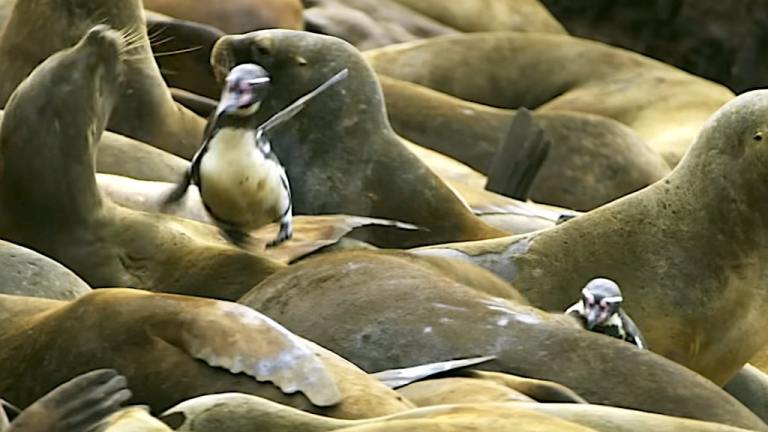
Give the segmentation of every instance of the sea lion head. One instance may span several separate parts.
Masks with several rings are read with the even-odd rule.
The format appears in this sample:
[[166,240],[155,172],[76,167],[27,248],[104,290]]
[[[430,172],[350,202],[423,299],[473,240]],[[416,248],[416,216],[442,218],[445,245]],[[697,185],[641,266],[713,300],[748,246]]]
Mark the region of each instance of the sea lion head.
[[332,129],[342,123],[355,123],[360,126],[356,119],[365,117],[365,124],[391,129],[387,120],[381,89],[373,71],[354,46],[339,38],[291,30],[263,30],[241,35],[229,35],[220,39],[213,48],[211,62],[218,80],[222,80],[234,66],[244,63],[256,63],[268,71],[272,79],[272,95],[265,100],[258,114],[259,120],[263,121],[345,68],[349,68],[349,78],[329,89],[317,98],[322,103],[311,103],[296,118],[301,125],[301,117],[311,117],[315,123]]
[[765,203],[768,193],[767,183],[768,169],[768,90],[755,90],[740,95],[722,106],[708,121],[678,167],[680,172],[696,172],[706,177],[708,183],[725,186],[730,190],[732,195],[751,207],[759,202]]
[[[122,39],[119,33],[104,25],[97,25],[89,30],[75,46],[61,51],[51,56],[32,72],[30,76],[19,85],[10,98],[6,108],[5,125],[12,124],[14,141],[24,143],[23,129],[31,129],[30,134],[40,136],[42,130],[50,128],[50,134],[72,134],[72,140],[81,140],[81,130],[88,129],[92,144],[104,128],[117,98],[119,82],[121,77],[121,59]],[[38,117],[40,112],[54,112],[57,120],[49,124],[29,120]]]

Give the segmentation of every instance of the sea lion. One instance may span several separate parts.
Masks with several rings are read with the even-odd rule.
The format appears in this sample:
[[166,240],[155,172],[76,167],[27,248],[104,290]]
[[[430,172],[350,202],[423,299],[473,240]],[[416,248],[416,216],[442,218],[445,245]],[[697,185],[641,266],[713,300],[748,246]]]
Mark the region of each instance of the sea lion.
[[747,364],[732,378],[725,384],[724,389],[736,398],[761,418],[764,422],[768,422],[768,374],[750,364]]
[[[119,33],[101,25],[93,29],[74,47],[51,56],[19,85],[7,104],[0,139],[0,237],[37,251],[65,265],[93,287],[132,287],[229,299],[237,299],[265,276],[284,266],[262,256],[215,243],[217,235],[205,231],[208,226],[170,216],[146,214],[118,207],[101,197],[94,176],[94,149],[119,93],[117,85],[121,73],[120,55],[121,39]],[[78,109],[72,110],[72,101],[78,101]]]
[[538,0],[454,0],[450,2],[444,2],[440,0],[394,0],[397,2],[447,25],[463,32],[507,31],[526,32],[541,32],[559,34],[567,34],[563,27]]
[[528,402],[535,402],[531,398],[520,392],[495,382],[457,377],[447,377],[449,378],[431,379],[414,383],[397,390],[401,394],[418,407],[452,404],[470,403],[511,402],[515,401]]
[[227,33],[245,33],[257,30],[271,28],[282,28],[296,30],[303,30],[303,6],[301,0],[231,0],[221,4],[197,3],[191,4],[187,2],[178,0],[144,0],[144,6],[148,9],[180,19],[202,23],[218,28]]
[[[126,71],[119,85],[118,101],[110,118],[109,129],[169,151],[183,157],[191,157],[199,145],[205,123],[203,119],[173,102],[169,92],[154,61],[146,33],[141,0],[118,1],[104,0],[68,0],[64,2],[53,0],[31,2],[23,1],[16,4],[7,25],[0,36],[0,105],[6,104],[11,93],[30,72],[45,59],[56,52],[74,45],[92,26],[103,22],[124,32],[126,43],[122,46],[120,56],[126,59],[124,63]],[[76,100],[71,100],[68,110],[79,110]]]
[[314,0],[309,2],[312,6],[304,11],[305,26],[308,31],[338,37],[349,42],[362,51],[391,44],[448,34],[455,34],[457,31],[391,0]]
[[448,185],[476,215],[488,223],[509,233],[524,233],[554,226],[560,216],[571,211],[567,209],[514,199],[486,190],[487,178],[478,172],[455,160],[442,154],[407,141],[403,139],[403,144]]
[[[480,281],[461,281],[430,272],[401,255],[384,255],[374,252],[344,252],[307,259],[267,278],[239,301],[268,315],[296,333],[326,346],[369,372],[406,367],[455,358],[494,356],[498,357],[480,366],[482,370],[495,371],[555,382],[566,386],[591,403],[611,405],[762,430],[767,427],[734,398],[708,380],[673,362],[647,350],[640,350],[628,343],[586,331],[573,319],[561,314],[549,314],[502,296],[479,292],[486,285]],[[577,223],[584,215],[566,223],[562,227]],[[469,266],[460,273],[471,274]],[[318,315],[322,319],[307,319]]]
[[[580,404],[537,404],[521,402],[447,405],[424,407],[379,418],[359,420],[342,420],[323,417],[304,412],[253,396],[233,393],[204,396],[186,401],[163,414],[162,419],[181,432],[215,432],[224,427],[229,432],[247,432],[255,430],[276,430],[289,432],[362,431],[378,432],[385,431],[465,431],[469,430],[518,431],[524,430],[561,432],[568,431],[633,432],[648,431],[671,432],[747,432],[747,430],[723,425],[604,406]],[[552,417],[571,422],[551,424]],[[463,424],[465,428],[457,427],[453,421]],[[526,417],[534,412],[540,416]]]
[[108,367],[118,370],[127,378],[134,396],[129,402],[149,405],[154,412],[160,412],[188,398],[224,391],[236,391],[258,395],[308,411],[344,418],[362,418],[398,412],[411,406],[393,391],[369,377],[353,365],[321,347],[297,337],[272,320],[243,306],[228,302],[126,289],[100,289],[71,302],[67,302],[0,295],[0,340],[5,348],[0,355],[0,392],[12,402],[23,408],[58,383],[86,370]]
[[132,395],[126,386],[126,379],[113,370],[102,369],[88,372],[74,378],[60,385],[22,411],[11,423],[7,429],[0,429],[4,432],[92,432],[109,417],[119,410],[122,403],[129,399]]
[[419,84],[470,101],[503,108],[516,108],[522,106],[540,111],[563,110],[597,114],[617,120],[635,130],[643,140],[672,166],[676,164],[710,115],[733,97],[733,93],[723,86],[694,76],[683,71],[644,56],[597,42],[561,35],[498,32],[494,33],[451,35],[387,47],[366,52],[365,57],[379,74]]
[[156,418],[151,416],[145,407],[130,407],[119,411],[109,417],[103,426],[95,432],[173,432],[167,425]]
[[154,58],[165,81],[173,93],[173,88],[182,89],[193,93],[212,98],[217,98],[221,92],[221,87],[215,78],[209,61],[212,48],[218,38],[222,37],[225,33],[217,28],[194,22],[174,18],[150,11],[146,11],[147,34],[150,39]]
[[225,36],[216,43],[211,61],[218,76],[225,76],[234,65],[249,62],[259,64],[273,77],[271,96],[265,100],[256,116],[258,122],[262,122],[310,88],[315,86],[343,68],[349,68],[349,78],[326,91],[292,120],[293,127],[272,138],[273,149],[285,166],[291,182],[294,211],[299,214],[341,213],[401,220],[427,229],[411,233],[383,233],[372,230],[359,238],[381,247],[402,247],[415,244],[428,244],[459,238],[490,238],[499,236],[501,232],[487,225],[474,216],[449,188],[411,153],[399,143],[387,120],[380,87],[371,69],[352,45],[337,38],[309,33],[284,30],[266,30],[243,35]]
[[[545,111],[533,113],[534,120],[552,143],[546,160],[533,182],[530,195],[534,201],[580,210],[589,210],[653,183],[669,172],[668,164],[641,140],[633,130],[614,120],[596,115],[574,112]],[[407,139],[456,159],[487,175],[505,137],[510,129],[515,112],[465,101],[416,84],[380,76],[390,122],[396,132]]]
[[91,288],[74,273],[57,262],[31,250],[5,241],[0,240],[0,266],[3,270],[0,274],[0,293],[7,294],[65,300],[70,300],[90,292]]
[[224,427],[227,432],[243,432],[255,430],[297,432],[354,431],[445,431],[490,430],[506,432],[556,432],[583,432],[592,430],[570,423],[556,420],[552,417],[516,409],[513,405],[506,405],[505,409],[492,412],[477,405],[433,407],[412,410],[384,417],[362,420],[342,420],[323,417],[300,411],[254,396],[234,393],[208,395],[186,401],[164,413],[161,418],[179,432],[214,432]]
[[724,384],[768,342],[767,335],[762,330],[768,323],[768,300],[762,291],[768,282],[768,224],[764,216],[768,208],[764,179],[768,174],[768,151],[765,138],[768,134],[768,91],[753,91],[741,95],[718,110],[707,123],[681,163],[664,179],[647,188],[594,210],[549,230],[487,242],[471,242],[423,250],[419,252],[467,259],[493,271],[518,287],[535,306],[550,310],[564,310],[587,280],[599,275],[613,279],[622,287],[627,311],[643,332],[650,349],[698,372],[719,384]]

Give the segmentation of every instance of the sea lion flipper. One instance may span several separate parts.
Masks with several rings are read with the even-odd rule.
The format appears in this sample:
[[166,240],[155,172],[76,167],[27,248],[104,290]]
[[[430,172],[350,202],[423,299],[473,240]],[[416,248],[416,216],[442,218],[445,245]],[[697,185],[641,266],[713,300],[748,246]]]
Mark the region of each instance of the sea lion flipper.
[[408,368],[385,370],[371,375],[389,387],[395,389],[429,377],[449,371],[477,365],[495,359],[495,356],[487,356],[473,358],[433,363]]
[[519,109],[513,120],[508,133],[498,149],[492,166],[489,172],[486,186],[487,190],[522,200],[527,199],[534,180],[540,170],[548,155],[551,143],[544,138],[543,130],[536,125],[530,111],[523,107]]
[[249,307],[230,302],[216,302],[192,319],[185,320],[181,326],[165,327],[159,330],[162,337],[178,345],[193,357],[204,361],[214,367],[221,367],[233,373],[243,373],[263,382],[271,382],[288,394],[300,391],[316,406],[329,406],[339,403],[342,397],[334,378],[306,341],[291,333],[279,324]]
[[126,379],[113,370],[109,369],[99,369],[79,376],[59,386],[37,401],[22,412],[11,424],[8,432],[87,432],[92,430],[110,416],[120,409],[120,405],[131,397],[131,392],[127,389]]

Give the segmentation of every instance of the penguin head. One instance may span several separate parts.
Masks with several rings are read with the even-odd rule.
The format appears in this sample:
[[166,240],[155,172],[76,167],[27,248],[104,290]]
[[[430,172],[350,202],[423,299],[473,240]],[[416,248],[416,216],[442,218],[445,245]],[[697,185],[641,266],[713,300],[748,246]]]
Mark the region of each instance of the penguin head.
[[623,298],[619,287],[617,283],[609,279],[603,278],[595,278],[588,282],[582,291],[583,316],[586,321],[586,329],[591,330],[595,327],[603,324],[619,311]]
[[267,71],[260,66],[250,63],[239,65],[231,70],[228,74],[225,80],[223,93],[217,109],[217,114],[223,114],[244,117],[254,114],[258,110],[261,103],[267,95],[270,88],[271,80]]

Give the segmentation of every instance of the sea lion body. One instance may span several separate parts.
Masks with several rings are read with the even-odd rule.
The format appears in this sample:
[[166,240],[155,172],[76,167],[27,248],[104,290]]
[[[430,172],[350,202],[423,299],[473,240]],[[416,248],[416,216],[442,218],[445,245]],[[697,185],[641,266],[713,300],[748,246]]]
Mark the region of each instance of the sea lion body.
[[[0,391],[18,406],[26,406],[55,385],[80,372],[102,367],[114,368],[127,377],[136,403],[149,405],[154,412],[160,412],[186,399],[206,394],[233,390],[262,396],[302,409],[337,417],[360,418],[399,411],[410,406],[395,393],[332,353],[286,332],[280,326],[243,312],[244,307],[226,302],[124,289],[101,289],[72,302],[65,302],[0,295],[0,340],[9,349],[0,354]],[[323,407],[311,403],[307,396],[308,389],[314,388],[322,396],[327,390],[326,379],[332,379],[343,398],[341,403]],[[284,379],[295,380],[294,384],[285,387],[290,394],[283,393],[274,383]],[[251,375],[257,366],[264,369],[259,382]],[[322,369],[306,366],[307,357],[311,364],[322,365]],[[221,333],[229,334],[226,340],[221,339]]]
[[517,108],[522,106],[532,109],[574,111],[595,114],[614,119],[633,129],[672,166],[678,162],[708,117],[733,97],[733,93],[723,86],[710,82],[646,57],[596,42],[560,35],[497,32],[446,36],[382,48],[366,52],[365,57],[379,74],[419,84],[470,101],[502,108]]
[[178,0],[144,0],[144,6],[148,9],[181,19],[206,24],[218,28],[227,33],[242,33],[269,28],[283,28],[297,30],[303,30],[304,26],[302,17],[303,9],[301,0],[235,0],[219,4],[197,3],[191,4],[187,2]]
[[[196,223],[162,215],[151,215],[121,208],[102,198],[94,176],[94,151],[119,91],[121,37],[118,33],[98,25],[88,33],[78,45],[50,57],[19,85],[7,105],[0,134],[3,168],[0,172],[0,234],[7,240],[38,251],[70,268],[93,287],[133,287],[230,299],[238,298],[266,275],[284,266],[267,258],[213,242],[219,235],[202,229]],[[73,99],[80,104],[77,110],[70,109]]]
[[[767,428],[759,419],[732,397],[704,377],[647,350],[639,350],[626,342],[585,331],[572,318],[559,314],[548,314],[500,295],[482,293],[485,282],[462,280],[427,270],[405,254],[386,255],[370,252],[350,252],[319,256],[296,264],[266,279],[240,301],[274,318],[296,333],[321,343],[370,372],[407,367],[451,359],[493,355],[497,358],[479,366],[482,370],[495,371],[555,382],[566,386],[591,403],[617,406],[675,416],[693,418],[760,430]],[[562,225],[572,224],[583,216]],[[470,274],[470,267],[461,271]],[[306,319],[317,315],[321,319]]]
[[[614,120],[605,117],[577,112],[559,111],[545,111],[533,113],[535,124],[540,126],[551,145],[546,159],[531,186],[530,197],[535,201],[580,210],[588,210],[649,185],[670,172],[669,167],[660,155],[643,142],[633,130]],[[486,175],[490,172],[493,161],[501,157],[499,150],[511,127],[515,112],[470,102],[421,86],[382,75],[379,77],[387,106],[387,113],[395,131],[407,139],[456,159]]]
[[337,38],[287,30],[266,30],[244,35],[227,36],[219,40],[212,55],[212,62],[219,75],[225,75],[235,64],[256,63],[265,68],[273,78],[271,96],[264,101],[256,115],[256,122],[262,122],[300,96],[308,88],[316,86],[341,69],[349,68],[349,78],[329,89],[319,96],[292,120],[292,128],[286,128],[271,139],[273,149],[285,166],[291,185],[294,211],[299,214],[339,213],[395,219],[427,228],[418,232],[401,235],[386,234],[370,231],[362,239],[382,247],[400,247],[411,244],[435,243],[450,238],[490,238],[500,235],[500,231],[490,227],[475,217],[447,186],[401,144],[387,122],[381,90],[370,68],[353,46]]
[[768,224],[764,217],[768,209],[765,182],[768,153],[764,137],[768,132],[768,92],[755,91],[741,95],[721,108],[707,123],[681,163],[664,179],[647,188],[608,204],[552,229],[520,237],[451,245],[421,252],[466,259],[492,270],[519,288],[534,305],[549,310],[562,310],[570,304],[579,287],[598,274],[619,282],[625,296],[626,308],[647,339],[650,349],[692,369],[723,385],[766,344],[766,334],[760,330],[768,324],[768,301],[762,292],[768,281]]

